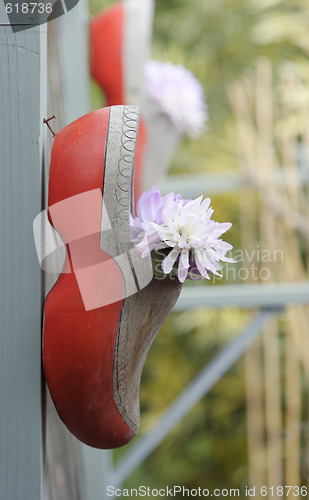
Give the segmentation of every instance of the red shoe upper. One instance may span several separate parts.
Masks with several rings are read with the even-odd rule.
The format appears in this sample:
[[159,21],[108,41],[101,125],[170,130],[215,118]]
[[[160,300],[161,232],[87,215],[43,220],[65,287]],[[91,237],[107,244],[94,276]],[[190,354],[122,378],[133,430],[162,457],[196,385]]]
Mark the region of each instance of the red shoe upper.
[[[119,297],[124,298],[124,279],[119,267],[100,247],[101,204],[96,202],[98,190],[102,193],[106,139],[108,131],[109,108],[96,111],[82,117],[63,129],[55,136],[51,161],[49,187],[49,219],[66,245],[67,255],[63,272],[46,298],[44,311],[43,354],[44,371],[51,395],[60,417],[71,432],[79,439],[88,445],[100,448],[113,448],[123,445],[132,439],[134,432],[125,424],[118,411],[114,400],[113,379],[114,350],[123,301],[119,300],[104,306],[89,310],[85,309],[84,299],[95,300],[100,286],[108,293],[113,293]],[[81,290],[78,279],[81,270],[86,276],[86,289]],[[92,277],[95,268],[98,287],[94,285]],[[108,263],[108,273],[102,264]],[[92,286],[87,286],[92,281]]]

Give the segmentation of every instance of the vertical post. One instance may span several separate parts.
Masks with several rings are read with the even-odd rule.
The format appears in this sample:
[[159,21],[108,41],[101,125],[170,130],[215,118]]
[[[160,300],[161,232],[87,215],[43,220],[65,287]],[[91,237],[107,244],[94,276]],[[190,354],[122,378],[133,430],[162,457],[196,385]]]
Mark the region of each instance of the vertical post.
[[0,274],[0,310],[1,324],[0,331],[0,473],[1,499],[6,500],[39,500],[44,496],[42,476],[42,419],[41,396],[41,340],[42,296],[41,273],[36,254],[32,228],[33,219],[42,210],[42,145],[43,117],[45,105],[45,91],[46,27],[35,27],[14,33],[7,22],[0,25],[0,58],[1,62],[0,83],[0,225],[1,229]]
[[57,126],[56,131],[65,126],[76,119],[90,111],[89,67],[88,28],[89,17],[87,0],[79,0],[78,4],[71,10],[64,15],[49,23],[50,38],[49,57],[50,66],[48,69],[50,78],[49,79],[51,90],[51,98],[52,114],[56,113],[57,119]]
[[59,19],[60,50],[61,50],[60,64],[63,80],[63,91],[64,113],[65,125],[78,118],[84,114],[90,111],[89,65],[88,30],[89,16],[87,0],[79,0],[78,5]]
[[107,490],[108,486],[113,486],[113,475],[112,450],[105,450],[95,449],[85,445],[81,445],[81,449],[83,464],[84,479],[83,486],[83,499],[88,500],[88,499],[95,500],[104,500],[108,499]]

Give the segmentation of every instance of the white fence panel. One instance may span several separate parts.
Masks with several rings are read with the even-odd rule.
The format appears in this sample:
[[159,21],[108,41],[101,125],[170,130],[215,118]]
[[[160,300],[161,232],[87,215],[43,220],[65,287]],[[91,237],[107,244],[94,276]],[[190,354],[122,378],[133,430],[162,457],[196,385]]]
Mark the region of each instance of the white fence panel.
[[46,102],[44,91],[46,87],[45,67],[46,61],[46,26],[32,28],[14,33],[10,25],[0,25],[0,59],[1,63],[0,82],[0,163],[1,177],[0,188],[1,266],[0,315],[1,319],[0,352],[0,477],[1,500],[31,500],[43,498],[42,454],[41,361],[42,282],[32,231],[33,218],[42,210],[42,154],[43,118]]

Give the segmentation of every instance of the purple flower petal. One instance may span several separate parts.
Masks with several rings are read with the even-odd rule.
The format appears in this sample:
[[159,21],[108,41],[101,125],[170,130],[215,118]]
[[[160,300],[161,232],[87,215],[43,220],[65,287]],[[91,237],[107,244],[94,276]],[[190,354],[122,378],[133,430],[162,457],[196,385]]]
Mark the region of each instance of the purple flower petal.
[[175,127],[181,134],[186,133],[197,139],[205,127],[205,124],[208,118],[207,107],[202,86],[190,70],[179,64],[175,65],[169,62],[166,63],[152,60],[147,63],[145,69],[147,90],[149,98],[155,102],[163,113],[167,115]]
[[227,252],[232,249],[232,245],[218,238],[231,227],[231,223],[220,223],[210,220],[214,210],[210,207],[210,198],[203,200],[202,197],[192,200],[182,200],[180,196],[170,193],[162,197],[158,189],[154,187],[142,194],[137,203],[137,217],[131,219],[133,242],[144,258],[149,258],[152,251],[169,248],[171,249],[160,265],[165,274],[170,274],[177,261],[178,269],[178,277],[181,282],[190,277],[190,270],[195,266],[194,278],[202,276],[208,280],[210,271],[220,277],[221,262],[235,262],[232,258],[226,256]]

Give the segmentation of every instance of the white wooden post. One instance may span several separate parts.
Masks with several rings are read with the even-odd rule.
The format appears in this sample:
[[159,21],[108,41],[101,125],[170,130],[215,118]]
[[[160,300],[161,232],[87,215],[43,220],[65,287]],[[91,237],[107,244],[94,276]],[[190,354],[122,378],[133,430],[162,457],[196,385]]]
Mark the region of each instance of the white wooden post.
[[88,56],[88,27],[89,17],[87,0],[79,0],[78,5],[62,16],[50,22],[49,23],[48,56],[49,109],[50,116],[56,114],[56,119],[53,123],[56,132],[57,131],[76,119],[90,111],[89,65]]
[[0,239],[1,243],[0,258],[1,285],[0,300],[0,450],[0,495],[2,500],[38,500],[44,497],[42,465],[41,344],[42,298],[42,281],[35,248],[32,227],[33,219],[42,209],[42,149],[43,119],[45,115],[45,101],[46,25],[35,27],[14,33],[11,26],[0,17],[0,173]]
[[88,40],[89,36],[88,31],[89,16],[87,0],[80,0],[76,7],[58,19],[59,33],[59,44],[60,56],[59,60],[62,77],[62,89],[64,109],[64,126],[90,111],[90,104]]

